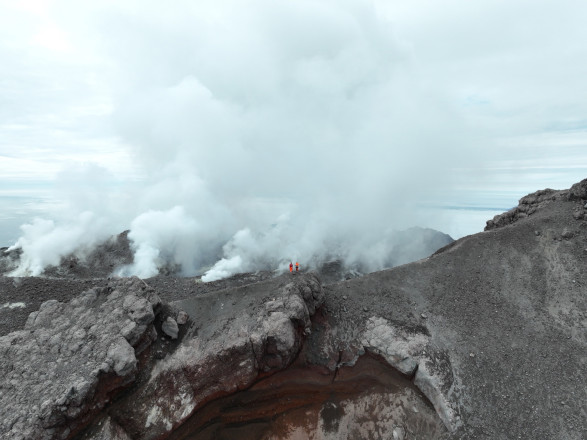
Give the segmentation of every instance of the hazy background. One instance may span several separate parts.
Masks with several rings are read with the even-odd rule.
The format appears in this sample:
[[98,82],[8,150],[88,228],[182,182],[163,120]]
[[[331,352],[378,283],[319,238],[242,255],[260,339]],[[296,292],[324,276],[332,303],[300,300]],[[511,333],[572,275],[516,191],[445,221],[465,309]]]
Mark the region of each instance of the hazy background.
[[307,264],[334,253],[350,261],[366,259],[376,268],[386,250],[377,245],[396,230],[415,225],[440,229],[456,238],[481,231],[489,217],[515,206],[522,195],[547,187],[563,189],[587,176],[587,3],[580,1],[358,1],[174,1],[29,1],[0,1],[0,246],[17,244],[25,251],[20,273],[39,273],[46,264],[56,264],[62,255],[129,228],[135,251],[135,265],[123,271],[149,277],[163,260],[181,264],[187,274],[209,271],[209,278],[270,265],[282,267],[292,259]]

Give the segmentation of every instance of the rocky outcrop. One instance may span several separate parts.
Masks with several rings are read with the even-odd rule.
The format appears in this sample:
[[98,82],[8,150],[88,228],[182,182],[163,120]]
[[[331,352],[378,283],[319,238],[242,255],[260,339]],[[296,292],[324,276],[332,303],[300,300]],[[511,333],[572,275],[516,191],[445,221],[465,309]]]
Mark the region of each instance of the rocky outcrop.
[[424,394],[433,405],[437,413],[449,430],[454,431],[462,424],[458,414],[460,410],[458,396],[454,394],[454,374],[448,353],[435,347],[430,340],[430,336],[425,333],[407,329],[393,324],[381,317],[371,317],[367,322],[363,337],[362,344],[365,349],[379,354],[393,367],[405,375],[411,377],[415,384]]
[[137,355],[148,347],[156,336],[152,323],[155,317],[154,309],[159,303],[158,296],[138,279],[112,281],[107,287],[90,289],[66,304],[53,300],[44,302],[37,312],[31,313],[23,330],[14,332],[0,338],[0,376],[2,377],[0,399],[0,431],[5,439],[68,439],[109,402],[113,395],[134,380],[138,366]]
[[519,205],[504,213],[497,215],[492,219],[487,221],[485,231],[505,226],[527,217],[533,214],[547,204],[554,201],[561,200],[567,200],[577,202],[573,211],[573,217],[577,220],[581,220],[585,218],[587,206],[587,179],[585,179],[575,184],[568,190],[564,190],[558,191],[550,189],[540,190],[525,196],[519,200]]
[[583,200],[583,201],[587,200],[587,179],[582,180],[582,181],[572,185],[568,192],[568,200],[572,201],[575,200]]
[[7,247],[0,247],[0,274],[4,274],[9,272],[17,268],[19,263],[22,252],[22,250],[20,249],[11,250]]
[[259,284],[245,293],[239,289],[220,292],[178,302],[173,305],[187,311],[193,324],[179,347],[155,365],[150,374],[149,381],[127,400],[119,403],[116,422],[135,438],[154,439],[167,435],[207,402],[249,387],[259,378],[286,368],[295,360],[311,327],[310,318],[323,301],[322,287],[317,279],[311,275],[288,276],[276,280]]
[[[587,219],[587,179],[575,184],[568,190],[564,190],[558,191],[550,189],[539,190],[520,199],[518,206],[502,214],[497,215],[492,219],[487,221],[485,231],[494,229],[509,225],[534,214],[535,212],[551,202],[565,200],[575,202],[572,215],[575,220],[580,220]],[[563,238],[569,238],[569,232],[567,232]]]
[[[14,439],[67,439],[86,428],[91,438],[159,438],[177,426],[208,401],[250,386],[257,378],[285,368],[296,358],[311,324],[310,317],[323,300],[321,284],[312,275],[300,276],[259,288],[250,295],[234,297],[234,291],[207,295],[172,306],[162,304],[152,288],[139,279],[113,280],[106,287],[90,289],[67,303],[50,300],[29,316],[24,329],[0,338],[0,371],[5,379],[2,383],[0,422],[0,432],[4,437]],[[116,417],[103,420],[97,415],[118,393],[132,384],[135,389],[130,399],[118,398]],[[192,309],[192,328],[180,331],[173,316],[178,316],[181,322],[188,322],[187,314],[177,306]],[[181,343],[172,344],[180,336]],[[93,419],[101,420],[94,427]]]
[[[91,248],[82,246],[70,254],[63,256],[58,265],[46,266],[42,273],[43,277],[73,280],[108,278],[116,268],[133,263],[133,254],[128,237],[129,230],[113,236]],[[19,270],[23,250],[18,247],[10,248],[2,247],[0,251],[0,274],[12,276],[23,276],[25,271]]]
[[550,189],[544,189],[525,196],[519,200],[519,205],[502,214],[497,215],[492,219],[487,221],[486,224],[485,231],[505,226],[514,223],[519,220],[527,217],[533,214],[547,203],[564,198],[568,193],[565,191],[558,191]]
[[46,267],[42,276],[73,279],[94,278],[104,278],[110,276],[117,268],[133,263],[133,253],[128,236],[128,230],[116,235],[114,235],[90,249],[86,249],[82,247],[70,254],[63,257],[59,265]]

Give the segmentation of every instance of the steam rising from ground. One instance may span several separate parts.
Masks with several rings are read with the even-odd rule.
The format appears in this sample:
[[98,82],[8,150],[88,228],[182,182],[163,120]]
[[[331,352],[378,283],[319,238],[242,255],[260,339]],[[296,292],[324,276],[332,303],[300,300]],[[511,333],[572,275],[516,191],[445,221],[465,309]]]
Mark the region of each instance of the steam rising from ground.
[[179,265],[185,274],[206,273],[205,280],[262,268],[285,268],[290,260],[299,260],[304,268],[335,254],[349,261],[361,259],[377,268],[390,250],[382,248],[382,240],[395,230],[419,223],[416,203],[451,184],[447,170],[456,163],[470,163],[469,130],[447,99],[433,87],[422,83],[409,53],[394,37],[392,24],[378,16],[374,8],[364,1],[311,1],[279,2],[262,0],[250,2],[186,2],[163,11],[142,1],[134,10],[112,4],[104,10],[97,4],[85,11],[72,4],[72,13],[84,23],[62,23],[72,32],[79,32],[95,55],[106,58],[112,67],[103,80],[108,88],[112,105],[111,122],[120,143],[131,151],[142,176],[138,182],[120,178],[115,185],[102,182],[83,190],[100,196],[90,204],[80,193],[68,197],[68,210],[76,214],[58,224],[40,219],[22,227],[23,235],[15,246],[23,250],[22,264],[13,274],[39,274],[45,266],[58,263],[60,257],[129,227],[136,261],[118,273],[153,276],[163,264]]

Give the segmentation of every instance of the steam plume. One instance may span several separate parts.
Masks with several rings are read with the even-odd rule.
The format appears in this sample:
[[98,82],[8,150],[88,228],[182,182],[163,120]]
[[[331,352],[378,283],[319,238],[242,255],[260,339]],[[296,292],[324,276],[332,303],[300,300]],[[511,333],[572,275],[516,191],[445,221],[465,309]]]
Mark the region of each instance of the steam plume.
[[245,270],[284,267],[293,258],[306,266],[332,255],[369,261],[374,268],[382,264],[381,238],[417,222],[416,202],[451,185],[446,172],[457,160],[461,163],[471,160],[466,147],[469,129],[443,94],[419,81],[419,72],[408,52],[394,38],[392,24],[380,17],[366,1],[303,1],[295,2],[256,1],[245,4],[236,2],[187,2],[162,14],[148,3],[135,10],[91,10],[98,27],[83,30],[97,55],[107,58],[117,69],[109,73],[112,107],[111,120],[116,135],[133,156],[143,175],[138,182],[120,179],[114,188],[106,182],[96,183],[105,194],[103,207],[94,207],[62,224],[38,220],[23,227],[24,236],[15,245],[24,251],[19,273],[37,273],[83,243],[88,246],[127,227],[136,257],[133,265],[119,269],[121,274],[154,275],[162,264],[180,265],[184,274],[205,273],[207,281]]

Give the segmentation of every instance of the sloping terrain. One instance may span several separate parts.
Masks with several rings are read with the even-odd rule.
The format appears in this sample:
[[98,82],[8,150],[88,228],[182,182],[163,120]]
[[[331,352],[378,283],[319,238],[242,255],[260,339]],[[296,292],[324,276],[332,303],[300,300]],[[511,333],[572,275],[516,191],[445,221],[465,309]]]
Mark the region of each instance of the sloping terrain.
[[[18,294],[33,292],[39,302],[60,291],[59,302],[43,303],[39,323],[33,313],[25,329],[0,337],[3,408],[14,402],[20,413],[3,412],[0,428],[2,438],[25,438],[34,431],[37,438],[116,439],[344,439],[587,439],[587,179],[566,191],[543,190],[522,199],[518,207],[491,220],[485,232],[462,238],[424,260],[323,287],[313,274],[245,275],[204,285],[194,280],[160,276],[150,280],[89,280],[53,285],[57,280],[2,279],[3,294],[9,291],[11,304],[27,300]],[[85,334],[104,337],[90,343],[100,347],[91,357],[79,356]],[[42,377],[53,377],[53,393],[38,403]],[[87,330],[75,314],[93,317]],[[4,332],[21,329],[16,318]],[[43,371],[42,352],[52,360]],[[2,310],[2,318],[20,309]],[[76,387],[75,383],[91,383],[90,387]],[[36,372],[30,372],[33,358]]]
[[332,351],[354,352],[353,338],[346,335],[355,330],[359,315],[364,321],[374,314],[402,327],[424,326],[430,334],[431,344],[448,355],[455,377],[446,398],[453,401],[459,409],[455,422],[455,437],[503,439],[519,438],[578,439],[587,438],[587,255],[587,224],[584,220],[587,192],[574,188],[574,192],[551,192],[548,201],[535,197],[523,200],[522,209],[529,210],[527,205],[540,204],[539,208],[502,227],[461,239],[426,260],[339,284],[326,290],[326,307],[331,308],[338,338],[330,344]]

